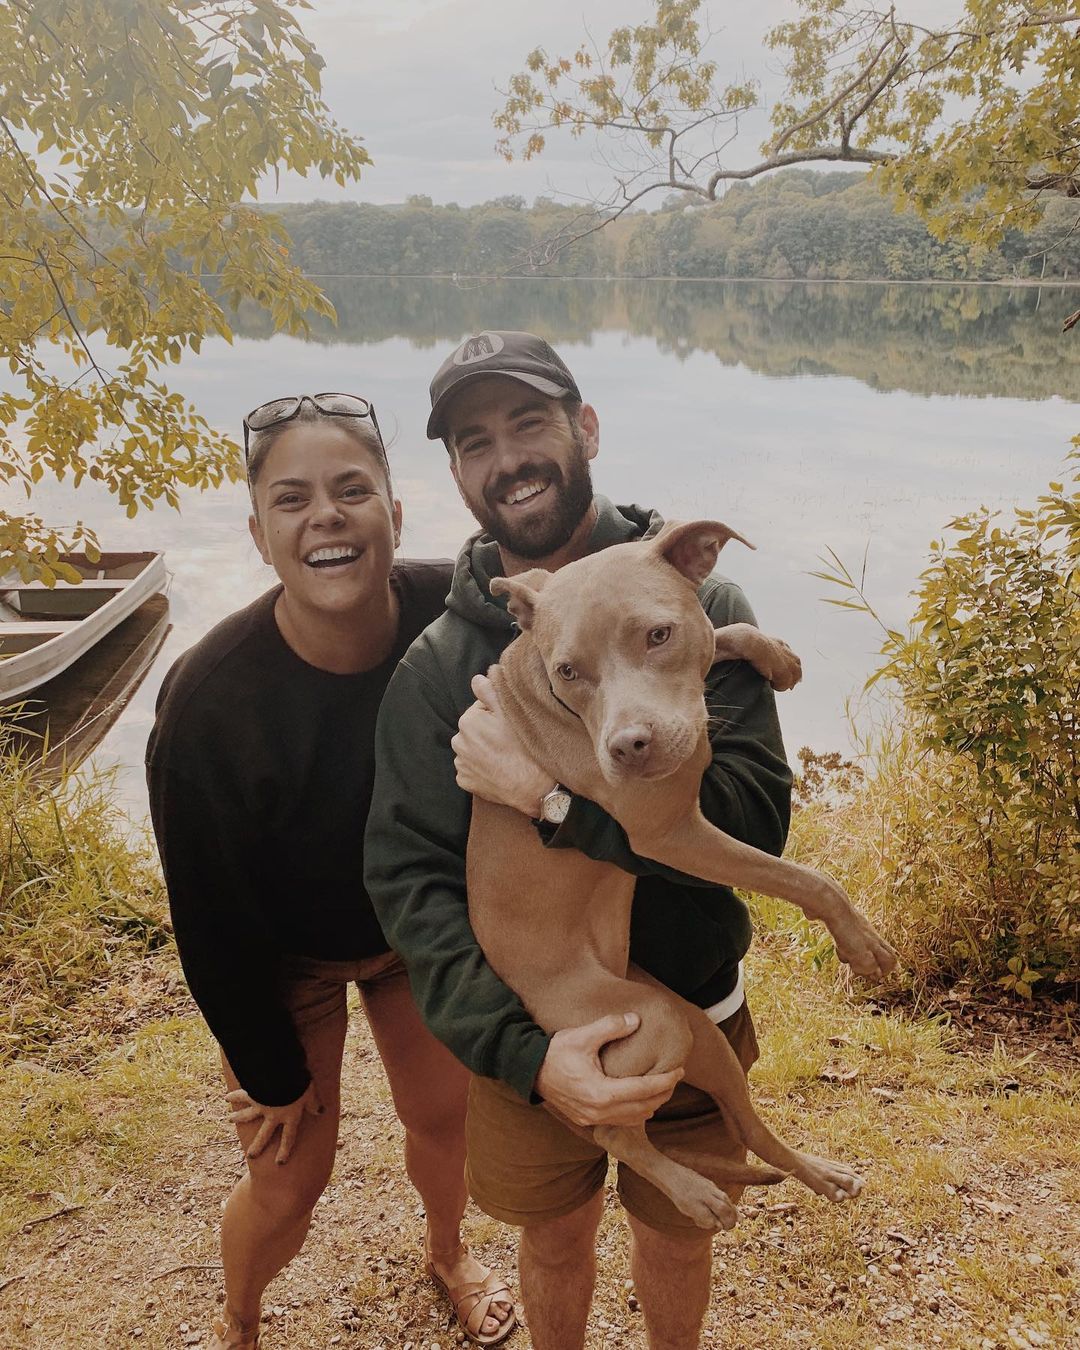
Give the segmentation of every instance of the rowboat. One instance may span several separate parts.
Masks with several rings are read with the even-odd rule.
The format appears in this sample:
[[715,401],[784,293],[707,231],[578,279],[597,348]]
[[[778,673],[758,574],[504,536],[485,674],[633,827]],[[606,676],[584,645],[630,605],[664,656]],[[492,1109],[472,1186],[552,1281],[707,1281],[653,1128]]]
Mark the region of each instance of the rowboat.
[[24,582],[15,573],[0,577],[0,705],[8,704],[58,676],[97,644],[146,601],[166,588],[165,556],[158,552],[104,553],[93,563],[83,554],[65,554],[61,560],[70,565],[84,578],[78,583],[58,580],[52,588],[39,581]]

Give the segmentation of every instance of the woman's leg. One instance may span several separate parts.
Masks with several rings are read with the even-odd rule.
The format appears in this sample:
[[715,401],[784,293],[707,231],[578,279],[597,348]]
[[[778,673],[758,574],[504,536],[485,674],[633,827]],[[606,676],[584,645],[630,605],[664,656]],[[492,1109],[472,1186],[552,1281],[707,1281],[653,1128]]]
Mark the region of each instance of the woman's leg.
[[[359,984],[366,1015],[387,1076],[398,1117],[405,1130],[405,1157],[407,1173],[423,1201],[427,1218],[426,1250],[438,1274],[448,1287],[482,1281],[491,1273],[468,1252],[461,1239],[461,1222],[467,1200],[465,1177],[465,1120],[469,1073],[426,1028],[413,1000],[404,967],[396,963],[386,974]],[[512,1304],[509,1299],[493,1302],[478,1331],[493,1336],[512,1313]]]
[[[231,1335],[224,1340],[227,1346],[241,1330],[250,1336],[258,1330],[262,1295],[267,1285],[300,1250],[310,1224],[312,1212],[329,1179],[335,1161],[340,1109],[341,1060],[346,1028],[346,988],[345,984],[304,978],[290,990],[290,1001],[310,1071],[324,1109],[322,1116],[303,1115],[289,1162],[276,1164],[277,1137],[256,1158],[247,1160],[247,1172],[229,1196],[222,1220],[221,1245],[226,1291],[226,1322]],[[257,1133],[261,1122],[257,1120],[235,1127],[245,1152]],[[223,1055],[223,1065],[228,1091],[240,1086]]]

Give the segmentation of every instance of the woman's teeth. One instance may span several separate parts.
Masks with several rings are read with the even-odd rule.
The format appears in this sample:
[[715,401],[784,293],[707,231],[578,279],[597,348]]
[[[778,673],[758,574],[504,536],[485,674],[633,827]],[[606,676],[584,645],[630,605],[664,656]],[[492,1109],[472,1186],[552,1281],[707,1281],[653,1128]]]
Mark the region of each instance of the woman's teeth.
[[306,555],[305,562],[311,566],[328,566],[354,560],[359,556],[359,550],[351,546],[335,546],[318,549]]

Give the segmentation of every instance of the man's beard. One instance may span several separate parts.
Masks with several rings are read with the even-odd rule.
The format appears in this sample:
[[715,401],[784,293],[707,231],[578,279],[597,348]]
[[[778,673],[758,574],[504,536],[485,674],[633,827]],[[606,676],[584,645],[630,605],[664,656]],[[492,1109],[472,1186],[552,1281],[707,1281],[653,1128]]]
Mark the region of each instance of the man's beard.
[[[558,551],[567,544],[592,504],[594,493],[584,438],[579,428],[574,426],[574,451],[565,473],[554,463],[527,463],[512,476],[503,477],[484,492],[482,500],[470,501],[468,505],[481,526],[502,547],[517,557],[529,560],[538,560]],[[544,511],[520,522],[508,521],[503,514],[502,498],[524,484],[538,478],[551,479],[546,494],[551,501]]]

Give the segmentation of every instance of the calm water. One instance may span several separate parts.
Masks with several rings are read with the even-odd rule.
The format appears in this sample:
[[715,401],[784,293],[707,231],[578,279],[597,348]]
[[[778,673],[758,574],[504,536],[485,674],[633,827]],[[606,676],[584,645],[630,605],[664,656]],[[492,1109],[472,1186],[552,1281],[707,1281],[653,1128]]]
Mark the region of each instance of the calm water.
[[[829,548],[857,572],[865,560],[867,589],[886,622],[903,626],[928,544],[959,511],[1031,501],[1058,472],[1071,435],[1080,430],[1080,380],[1075,337],[1060,336],[1060,318],[1075,306],[1075,294],[1030,289],[704,282],[510,282],[461,288],[445,281],[355,279],[326,283],[341,320],[305,341],[269,334],[261,314],[241,314],[235,343],[210,342],[171,379],[212,423],[238,433],[243,412],[269,396],[329,388],[356,390],[372,398],[395,441],[390,452],[405,510],[404,552],[419,556],[452,555],[473,526],[452,485],[442,445],[424,440],[428,381],[443,356],[463,334],[485,327],[533,329],[556,343],[601,418],[601,453],[594,466],[595,486],[614,500],[652,505],[672,518],[719,517],[755,541],[757,553],[729,544],[721,568],[744,586],[764,627],[785,637],[803,656],[806,681],[780,701],[788,748],[844,749],[850,742],[844,704],[873,668],[877,639],[870,622],[822,603],[830,588],[809,576]],[[181,515],[163,508],[130,521],[96,492],[55,486],[40,493],[36,509],[55,522],[86,518],[109,548],[164,548],[170,572],[173,633],[137,697],[97,751],[97,763],[118,765],[125,802],[137,819],[145,812],[141,760],[158,685],[170,662],[214,623],[272,583],[246,535],[246,495],[241,487],[184,497]]]

